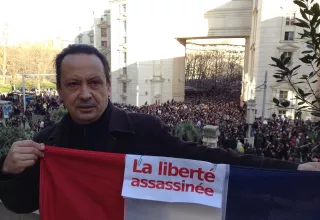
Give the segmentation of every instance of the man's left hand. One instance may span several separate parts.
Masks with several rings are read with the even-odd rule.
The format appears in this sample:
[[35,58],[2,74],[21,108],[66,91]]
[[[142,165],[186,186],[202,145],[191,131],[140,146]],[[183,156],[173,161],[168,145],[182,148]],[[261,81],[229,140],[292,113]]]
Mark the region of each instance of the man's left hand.
[[310,162],[302,164],[301,163],[298,167],[298,170],[303,171],[320,171],[320,163],[318,162]]

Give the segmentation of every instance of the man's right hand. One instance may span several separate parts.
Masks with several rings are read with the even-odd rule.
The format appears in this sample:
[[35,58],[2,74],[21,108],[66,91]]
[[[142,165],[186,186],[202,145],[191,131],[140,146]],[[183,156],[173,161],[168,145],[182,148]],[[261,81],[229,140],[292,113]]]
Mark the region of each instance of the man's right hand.
[[25,170],[25,169],[34,165],[38,159],[44,156],[43,150],[45,149],[45,145],[44,144],[40,144],[30,140],[25,140],[23,141],[18,141],[13,143],[4,161],[2,169],[2,173],[13,174],[18,174]]

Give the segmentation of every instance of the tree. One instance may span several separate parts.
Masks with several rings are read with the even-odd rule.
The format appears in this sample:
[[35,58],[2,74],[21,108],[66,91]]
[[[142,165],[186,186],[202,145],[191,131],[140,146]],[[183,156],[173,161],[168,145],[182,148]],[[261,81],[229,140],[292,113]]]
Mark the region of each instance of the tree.
[[31,130],[26,130],[22,128],[18,127],[2,127],[5,125],[0,125],[0,157],[6,154],[7,154],[8,151],[13,143],[17,141],[24,140],[28,140],[32,139],[33,135]]
[[58,123],[64,116],[67,112],[67,110],[65,109],[60,108],[56,110],[52,110],[50,114],[50,116],[51,120],[55,122],[56,123]]
[[[319,91],[316,87],[317,80],[316,78],[320,76],[319,68],[320,60],[320,34],[318,30],[320,23],[320,8],[318,3],[314,3],[314,0],[295,0],[294,3],[299,6],[302,19],[296,18],[296,26],[303,28],[303,32],[299,33],[300,37],[306,45],[307,49],[302,52],[303,56],[299,60],[305,65],[311,67],[312,71],[309,73],[301,73],[299,72],[301,65],[290,67],[290,57],[286,57],[283,53],[280,58],[271,57],[274,62],[271,66],[278,68],[273,77],[277,79],[277,82],[289,84],[296,94],[296,98],[299,100],[298,104],[299,108],[296,110],[309,112],[315,116],[320,117],[320,100]],[[281,102],[275,98],[273,100],[276,106],[281,107],[287,107],[291,104],[287,102]],[[302,85],[308,86],[307,90],[303,89]]]
[[199,142],[201,141],[201,130],[194,125],[193,123],[189,122],[184,122],[176,125],[174,132],[175,135],[182,138],[184,141]]
[[199,88],[203,88],[210,89],[214,84],[215,88],[218,85],[223,86],[230,85],[230,81],[235,81],[239,78],[241,81],[241,76],[243,69],[244,51],[239,50],[239,46],[228,45],[221,49],[221,45],[194,45],[191,50],[187,51],[186,58],[186,70],[185,68],[186,76],[186,85],[193,86]]
[[5,26],[2,32],[2,61],[0,65],[1,65],[1,70],[3,79],[4,81],[6,76],[7,70],[7,50],[8,34],[8,27],[6,23]]
[[[54,73],[54,69],[53,62],[54,58],[59,51],[59,50],[46,43],[33,43],[35,44],[27,43],[22,44],[13,46],[6,46],[6,53],[0,52],[0,62],[1,70],[4,69],[4,62],[6,71],[5,74],[1,74],[4,78],[10,79],[10,83],[15,87],[17,83],[21,85],[21,77],[17,77],[17,74],[34,74],[38,75],[43,74]],[[51,79],[40,77],[35,77],[34,79],[26,82],[26,86],[29,88],[33,88],[37,85],[41,84],[45,81]]]

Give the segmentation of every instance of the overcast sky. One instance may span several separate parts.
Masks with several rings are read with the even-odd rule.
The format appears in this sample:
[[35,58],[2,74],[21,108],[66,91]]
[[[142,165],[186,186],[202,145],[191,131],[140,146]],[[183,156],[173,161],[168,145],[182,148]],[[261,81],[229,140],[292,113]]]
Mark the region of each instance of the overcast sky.
[[36,40],[53,39],[60,36],[65,40],[73,40],[78,33],[80,26],[83,31],[87,29],[93,24],[93,10],[95,13],[95,17],[100,17],[102,13],[108,6],[108,0],[30,0],[0,0],[0,30],[7,22],[9,31],[9,39],[11,43],[23,41]]

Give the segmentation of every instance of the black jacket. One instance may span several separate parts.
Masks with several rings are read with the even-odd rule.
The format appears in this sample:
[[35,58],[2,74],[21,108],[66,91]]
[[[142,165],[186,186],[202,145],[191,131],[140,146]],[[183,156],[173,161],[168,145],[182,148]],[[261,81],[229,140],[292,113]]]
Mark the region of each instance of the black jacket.
[[[55,146],[78,149],[119,153],[183,158],[207,161],[218,164],[221,163],[227,164],[258,167],[288,169],[297,169],[297,164],[276,160],[267,159],[251,155],[240,155],[231,150],[226,150],[219,148],[210,148],[203,146],[199,146],[194,143],[184,142],[179,138],[172,136],[162,122],[157,118],[149,115],[132,113],[128,113],[113,106],[111,101],[106,110],[99,120],[89,125],[83,126],[76,125],[67,114],[59,123],[45,129],[36,136],[34,140],[39,143],[43,143],[49,146]],[[28,168],[20,174],[14,176],[8,177],[4,175],[0,176],[0,198],[6,207],[10,210],[17,213],[28,213],[37,210],[39,206],[39,162],[32,167]]]

